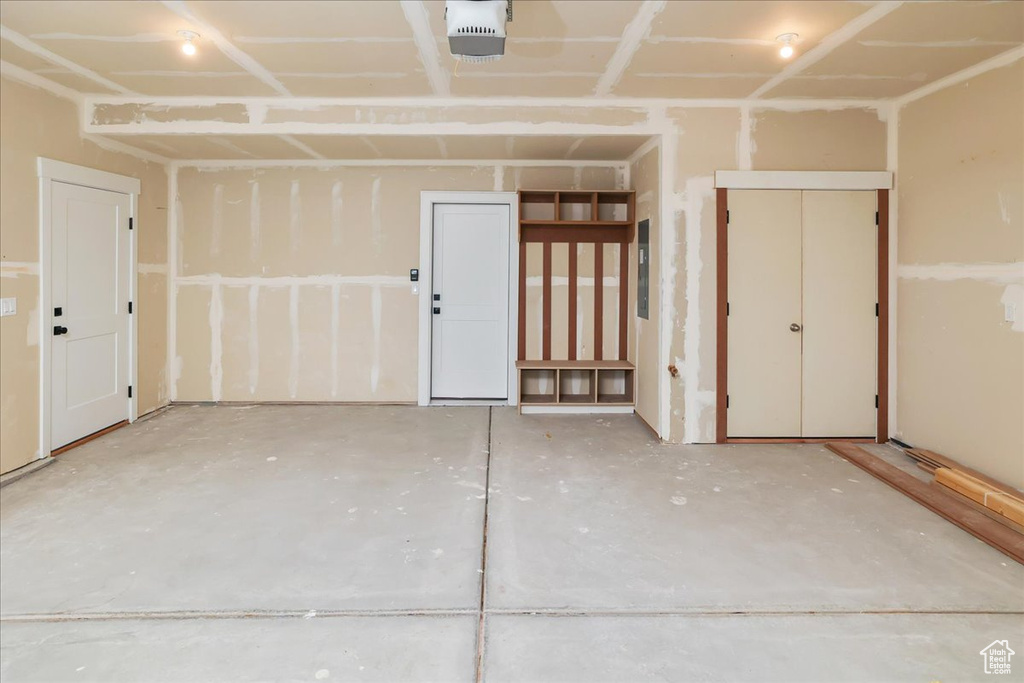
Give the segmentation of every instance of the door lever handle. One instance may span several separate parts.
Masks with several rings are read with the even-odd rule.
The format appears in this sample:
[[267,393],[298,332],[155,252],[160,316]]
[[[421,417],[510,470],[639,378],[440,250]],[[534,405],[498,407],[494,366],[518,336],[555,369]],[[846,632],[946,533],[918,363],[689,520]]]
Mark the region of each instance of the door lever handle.
[[68,328],[61,326],[54,326],[54,335],[57,336],[69,333],[68,332]]
[[789,328],[791,331],[796,332],[800,332],[802,328],[801,325],[800,325],[796,323],[792,323]]

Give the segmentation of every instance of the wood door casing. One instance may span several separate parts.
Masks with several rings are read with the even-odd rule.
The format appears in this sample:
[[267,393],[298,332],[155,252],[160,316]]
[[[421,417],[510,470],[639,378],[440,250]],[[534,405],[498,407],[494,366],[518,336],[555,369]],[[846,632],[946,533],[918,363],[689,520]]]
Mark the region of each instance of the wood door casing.
[[[717,236],[716,258],[717,262],[717,295],[716,312],[717,330],[716,353],[716,432],[715,441],[719,443],[745,443],[820,442],[822,438],[782,437],[731,437],[730,415],[728,390],[735,368],[731,365],[729,351],[735,332],[731,327],[732,320],[729,314],[729,284],[732,279],[730,268],[731,234],[730,210],[738,191],[719,187],[716,192]],[[874,412],[874,442],[883,443],[888,440],[888,357],[888,280],[890,273],[888,242],[888,190],[880,189],[876,191],[857,191],[877,199],[874,236],[876,250],[873,267],[868,269],[876,277],[877,319],[875,326],[875,394],[877,398],[877,408]],[[843,440],[862,441],[871,439],[843,436]],[[784,190],[767,190],[764,192],[780,192]],[[831,435],[833,440],[841,435]]]

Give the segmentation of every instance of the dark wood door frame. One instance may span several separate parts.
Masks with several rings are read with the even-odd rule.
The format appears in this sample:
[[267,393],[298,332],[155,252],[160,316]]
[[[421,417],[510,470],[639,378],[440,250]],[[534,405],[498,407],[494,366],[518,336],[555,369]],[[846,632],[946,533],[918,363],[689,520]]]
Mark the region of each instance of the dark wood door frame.
[[[716,430],[716,443],[817,443],[827,440],[863,441],[871,439],[824,439],[728,438],[728,254],[728,188],[716,188],[717,212],[717,243],[716,247],[717,265],[717,305]],[[884,444],[888,439],[888,414],[889,290],[889,189],[877,189],[877,324],[876,433],[874,441]]]

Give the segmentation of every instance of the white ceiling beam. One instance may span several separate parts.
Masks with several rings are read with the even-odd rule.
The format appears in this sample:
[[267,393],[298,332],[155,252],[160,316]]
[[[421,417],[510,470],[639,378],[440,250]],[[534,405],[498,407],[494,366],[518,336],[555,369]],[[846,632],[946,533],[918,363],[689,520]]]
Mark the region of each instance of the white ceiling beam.
[[994,69],[1009,65],[1020,59],[1024,58],[1024,45],[1007,51],[967,68],[927,84],[894,100],[897,107],[901,107],[906,104]]
[[191,11],[183,0],[162,0],[163,5],[196,28],[203,38],[210,40],[224,55],[237,64],[250,74],[281,95],[286,96],[291,96],[290,92],[273,74],[249,55],[235,46],[218,30],[212,25],[201,19]]
[[903,4],[902,1],[881,2],[862,14],[848,22],[838,29],[824,38],[813,48],[796,59],[775,76],[762,85],[752,93],[750,97],[757,98],[762,96],[790,78],[800,73],[821,60],[862,31],[883,18]]
[[440,59],[440,53],[430,25],[428,12],[422,0],[401,0],[401,7],[408,23],[413,33],[415,43],[419,52],[419,56],[434,94],[438,96],[448,96],[450,92],[450,86],[449,75],[442,65]]
[[115,105],[134,104],[150,106],[189,107],[201,108],[225,104],[237,104],[278,111],[314,110],[326,107],[402,107],[425,108],[478,107],[492,108],[501,107],[521,108],[526,107],[569,109],[614,109],[637,110],[671,107],[696,108],[731,108],[745,106],[757,108],[797,111],[831,109],[876,109],[886,106],[887,98],[861,98],[855,99],[833,98],[766,98],[760,99],[736,98],[547,97],[488,97],[483,99],[473,96],[451,97],[292,97],[287,99],[271,96],[163,96],[141,95],[134,96],[85,94],[86,105],[92,108]]
[[98,84],[109,90],[128,95],[134,94],[132,91],[112,81],[89,69],[60,56],[41,46],[21,34],[14,31],[5,26],[0,25],[0,37],[37,56],[51,63],[65,68]]
[[33,87],[39,88],[52,94],[69,100],[77,104],[81,104],[83,100],[82,94],[77,91],[16,65],[0,59],[0,75]]
[[666,4],[665,0],[645,0],[638,10],[636,15],[624,30],[618,45],[595,89],[595,95],[600,97],[608,95],[621,78],[640,46],[649,35],[654,18],[665,8]]
[[277,137],[288,144],[306,154],[313,159],[321,160],[326,158],[325,156],[317,152],[309,146],[290,135],[279,135]]

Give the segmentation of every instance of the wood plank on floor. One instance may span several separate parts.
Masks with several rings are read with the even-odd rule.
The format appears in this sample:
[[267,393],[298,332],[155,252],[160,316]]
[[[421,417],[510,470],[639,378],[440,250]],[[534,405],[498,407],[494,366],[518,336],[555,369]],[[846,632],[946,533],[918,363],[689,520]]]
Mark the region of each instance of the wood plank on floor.
[[1020,563],[1024,565],[1024,534],[1020,534],[977,511],[970,506],[942,492],[852,443],[825,443],[828,449],[906,495],[917,502]]

